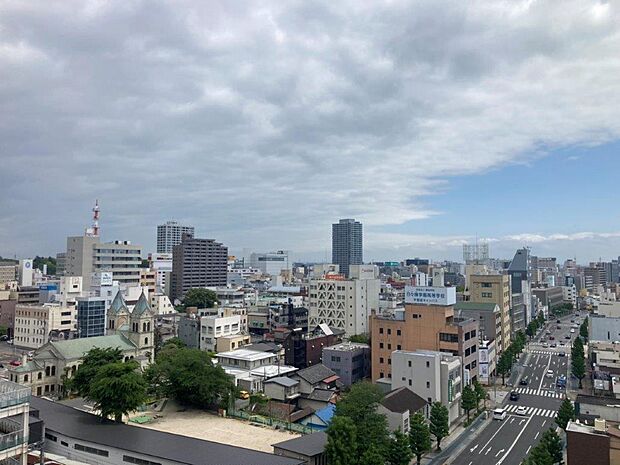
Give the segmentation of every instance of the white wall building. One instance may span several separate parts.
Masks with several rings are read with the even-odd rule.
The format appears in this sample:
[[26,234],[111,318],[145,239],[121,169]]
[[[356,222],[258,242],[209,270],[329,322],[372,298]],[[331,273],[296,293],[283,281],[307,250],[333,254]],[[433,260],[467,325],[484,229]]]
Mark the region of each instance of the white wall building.
[[230,316],[204,316],[200,318],[200,349],[206,351],[215,352],[217,343],[217,338],[225,336],[229,336],[241,334],[242,330],[241,317],[240,315],[234,315]]
[[379,312],[380,281],[377,277],[379,272],[375,265],[351,265],[349,272],[353,279],[346,279],[338,274],[327,273],[321,278],[310,280],[308,301],[309,315],[309,327],[315,327],[322,323],[332,327],[344,330],[347,336],[369,332],[368,319],[372,310]]
[[423,350],[413,351],[397,351],[392,352],[392,389],[403,387],[408,387],[415,393],[430,403],[440,402],[448,408],[451,425],[461,416],[460,401],[462,392],[461,363],[460,357],[440,352]]
[[23,347],[36,349],[47,343],[51,338],[56,340],[68,338],[70,334],[76,330],[77,314],[75,308],[69,308],[53,303],[48,303],[41,305],[17,305],[15,312],[14,335],[14,344],[19,347]]
[[156,284],[158,292],[165,292],[167,281],[167,274],[172,272],[172,253],[157,253],[149,255],[151,270],[156,272]]
[[564,303],[570,303],[572,304],[574,308],[576,308],[577,302],[577,297],[578,293],[577,292],[576,287],[574,284],[570,286],[562,286],[563,300]]
[[282,270],[289,270],[289,264],[288,251],[276,251],[278,252],[260,253],[252,253],[250,257],[250,267],[260,270],[264,274],[275,276],[279,275]]

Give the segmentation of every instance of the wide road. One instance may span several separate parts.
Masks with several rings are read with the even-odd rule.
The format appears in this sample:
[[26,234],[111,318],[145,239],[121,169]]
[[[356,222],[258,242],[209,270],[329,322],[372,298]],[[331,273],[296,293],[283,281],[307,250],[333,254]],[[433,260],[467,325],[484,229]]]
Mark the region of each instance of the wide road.
[[[562,374],[566,376],[569,365],[570,345],[576,333],[571,333],[571,320],[575,316],[567,316],[558,324],[555,319],[547,323],[546,328],[527,347],[523,371],[514,390],[519,393],[519,400],[510,401],[508,395],[503,405],[509,413],[503,421],[494,420],[476,437],[471,441],[463,451],[449,463],[456,465],[519,465],[540,439],[545,430],[555,426],[555,415],[565,394],[564,390],[556,387],[557,378]],[[517,409],[520,405],[525,407],[525,414],[517,414]],[[576,324],[583,320],[579,319]]]

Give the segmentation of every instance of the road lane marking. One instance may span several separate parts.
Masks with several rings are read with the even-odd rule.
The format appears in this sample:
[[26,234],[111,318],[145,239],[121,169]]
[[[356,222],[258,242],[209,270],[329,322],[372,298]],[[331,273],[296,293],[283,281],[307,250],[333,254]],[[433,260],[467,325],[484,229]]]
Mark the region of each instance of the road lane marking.
[[470,449],[470,453],[472,453],[477,449],[478,445],[477,443],[473,448]]
[[532,446],[530,445],[527,450],[526,452],[526,456],[528,455]]
[[529,423],[533,417],[529,417],[529,418],[526,423],[525,427],[523,427],[508,450],[505,454],[499,461],[496,465],[501,465],[514,447],[525,430],[526,430]]
[[487,442],[480,450],[479,455],[482,454],[482,453],[486,447],[494,438],[499,432],[507,423],[508,422],[502,422],[502,424],[489,440]]
[[491,450],[492,448],[492,446],[490,446],[484,455],[486,456]]
[[534,439],[536,440],[538,437],[540,433],[540,432],[539,430],[536,434]]
[[495,455],[496,459],[501,453],[505,452],[505,449],[500,449],[502,450],[499,450],[497,454]]

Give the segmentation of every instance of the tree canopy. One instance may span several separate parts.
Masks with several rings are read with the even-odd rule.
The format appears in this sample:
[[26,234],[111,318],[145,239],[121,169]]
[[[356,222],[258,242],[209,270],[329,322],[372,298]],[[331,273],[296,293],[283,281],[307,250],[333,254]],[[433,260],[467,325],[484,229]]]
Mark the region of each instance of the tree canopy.
[[575,411],[572,403],[569,398],[564,398],[559,408],[557,416],[555,421],[563,430],[567,430],[566,429],[568,422],[576,419]]
[[431,437],[429,427],[423,414],[418,412],[412,416],[410,420],[410,428],[409,435],[410,447],[412,452],[416,458],[417,465],[420,465],[422,455],[431,450]]
[[82,364],[78,368],[74,376],[65,381],[65,387],[70,391],[72,391],[83,397],[89,397],[91,385],[97,374],[101,368],[109,364],[122,361],[122,351],[118,348],[108,348],[104,349],[98,348],[93,348],[84,356]]
[[215,292],[209,289],[201,288],[191,288],[186,294],[182,302],[184,307],[213,308],[217,300],[217,296]]
[[327,442],[325,451],[329,465],[357,465],[358,460],[357,445],[357,435],[356,426],[350,418],[341,416],[335,416],[332,420],[327,430]]
[[148,367],[145,374],[154,394],[173,397],[181,403],[201,408],[207,408],[222,405],[227,406],[235,390],[234,383],[221,367],[213,364],[210,355],[202,350],[180,347],[176,341],[164,345],[156,357],[155,362]]
[[429,428],[432,435],[435,436],[437,444],[437,450],[441,450],[440,447],[441,440],[449,434],[449,413],[447,408],[439,402],[434,402],[432,405],[430,415],[430,424]]
[[470,411],[476,407],[478,403],[478,399],[474,390],[471,386],[465,386],[462,391],[461,404],[462,408],[466,411],[468,421],[470,416]]
[[122,415],[135,410],[145,402],[147,385],[139,369],[138,363],[134,361],[110,363],[101,367],[91,382],[87,399],[94,402],[95,408],[100,410],[102,418],[113,416],[116,421],[122,421]]

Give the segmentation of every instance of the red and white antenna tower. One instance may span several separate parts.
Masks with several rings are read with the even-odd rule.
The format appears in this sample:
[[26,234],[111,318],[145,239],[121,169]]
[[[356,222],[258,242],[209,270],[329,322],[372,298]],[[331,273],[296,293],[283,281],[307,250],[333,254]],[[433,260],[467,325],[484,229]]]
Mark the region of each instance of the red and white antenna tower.
[[93,212],[93,220],[92,227],[86,229],[86,235],[89,236],[99,236],[99,226],[98,222],[99,218],[99,209],[98,200],[97,198],[95,205],[92,210]]

